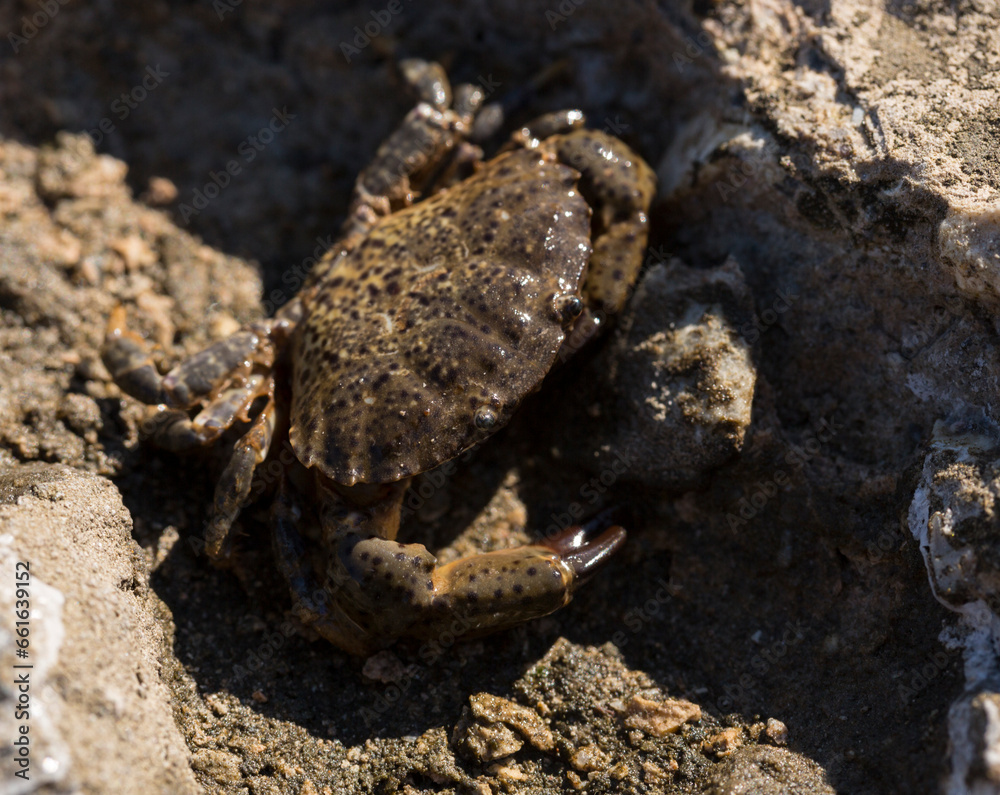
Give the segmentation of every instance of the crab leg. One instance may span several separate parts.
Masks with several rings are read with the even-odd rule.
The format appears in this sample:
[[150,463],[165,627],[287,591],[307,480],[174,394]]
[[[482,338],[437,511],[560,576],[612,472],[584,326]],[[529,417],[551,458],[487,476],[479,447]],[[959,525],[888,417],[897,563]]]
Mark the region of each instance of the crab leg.
[[299,527],[306,521],[283,472],[280,477],[279,486],[271,508],[271,521],[276,562],[295,598],[294,612],[302,623],[309,625],[323,637],[341,649],[357,655],[368,654],[384,644],[381,638],[373,636],[349,617],[318,579],[309,564]]
[[213,503],[213,510],[206,535],[206,551],[214,559],[222,556],[224,543],[229,534],[233,521],[248,498],[255,484],[254,475],[257,467],[267,456],[273,437],[277,419],[277,408],[274,396],[273,380],[269,378],[269,399],[267,404],[257,416],[249,429],[235,444],[229,461],[216,486]]
[[586,281],[588,303],[612,314],[620,312],[626,302],[630,288],[636,281],[648,240],[648,219],[646,213],[656,189],[656,178],[651,168],[630,148],[618,139],[596,131],[575,131],[559,138],[557,148],[560,160],[581,172],[580,191],[595,210],[592,222],[593,252],[590,259]]
[[450,108],[452,97],[451,88],[443,69],[436,63],[411,59],[400,63],[405,79],[417,90],[419,102],[380,146],[371,162],[358,176],[344,229],[345,240],[341,246],[348,248],[370,230],[378,220],[398,208],[409,205],[454,148],[465,140],[485,95],[478,87],[463,85],[457,88],[454,110]]
[[112,377],[122,390],[146,404],[162,404],[172,408],[188,408],[209,395],[219,383],[239,370],[249,370],[250,359],[261,346],[261,338],[252,331],[238,333],[217,342],[180,363],[164,377],[160,375],[153,362],[149,345],[141,337],[125,328],[126,315],[124,307],[119,305],[111,313],[101,356]]
[[[179,451],[210,443],[238,419],[245,420],[254,400],[268,393],[267,378],[254,372],[255,368],[269,369],[275,357],[275,345],[284,343],[295,321],[287,316],[253,324],[248,331],[239,332],[215,343],[183,361],[162,377],[153,362],[151,348],[145,340],[126,328],[126,310],[119,304],[110,316],[101,356],[113,379],[124,392],[149,405],[158,405],[162,408],[152,419],[153,435],[160,446],[173,451]],[[203,402],[206,407],[192,419],[185,411]]]

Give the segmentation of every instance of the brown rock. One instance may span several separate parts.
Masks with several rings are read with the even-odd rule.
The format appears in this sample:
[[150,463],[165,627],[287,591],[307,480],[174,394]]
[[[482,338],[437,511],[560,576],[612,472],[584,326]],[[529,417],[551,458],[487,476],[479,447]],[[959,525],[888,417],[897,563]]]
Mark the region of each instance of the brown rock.
[[713,754],[719,756],[727,756],[739,747],[743,745],[743,738],[739,729],[734,727],[729,727],[719,732],[705,740],[702,747],[705,753]]
[[470,696],[471,711],[476,717],[487,721],[504,723],[514,728],[535,747],[545,752],[554,749],[554,738],[547,725],[535,711],[514,702],[486,693],[481,693]]
[[635,695],[626,706],[627,714],[623,723],[630,728],[638,729],[654,737],[661,737],[678,731],[684,723],[701,720],[701,708],[696,704],[685,700],[673,698],[658,702]]
[[522,748],[524,740],[510,728],[502,723],[489,722],[474,718],[464,717],[456,726],[452,741],[458,752],[481,763],[485,763],[512,755]]

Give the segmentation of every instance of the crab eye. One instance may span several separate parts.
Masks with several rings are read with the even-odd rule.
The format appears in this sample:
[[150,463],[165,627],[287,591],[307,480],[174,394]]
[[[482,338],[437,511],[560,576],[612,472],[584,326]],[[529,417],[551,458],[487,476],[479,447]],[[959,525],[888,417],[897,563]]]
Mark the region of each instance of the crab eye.
[[572,293],[555,296],[554,303],[557,315],[563,323],[568,323],[576,319],[583,312],[584,304],[580,296]]
[[496,426],[497,421],[497,417],[494,411],[486,407],[479,407],[474,414],[474,423],[477,428],[481,430],[489,430]]

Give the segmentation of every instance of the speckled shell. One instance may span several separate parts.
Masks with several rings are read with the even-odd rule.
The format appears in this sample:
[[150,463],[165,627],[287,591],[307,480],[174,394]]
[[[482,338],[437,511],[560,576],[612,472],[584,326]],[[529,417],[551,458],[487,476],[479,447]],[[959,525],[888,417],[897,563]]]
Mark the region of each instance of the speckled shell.
[[382,220],[358,246],[335,262],[306,297],[306,316],[295,336],[290,440],[300,461],[342,484],[390,482],[432,468],[464,451],[504,425],[523,398],[535,389],[552,365],[564,336],[560,306],[566,295],[577,295],[591,253],[590,210],[576,188],[579,172],[559,163],[548,152],[521,149],[496,158],[463,183]]

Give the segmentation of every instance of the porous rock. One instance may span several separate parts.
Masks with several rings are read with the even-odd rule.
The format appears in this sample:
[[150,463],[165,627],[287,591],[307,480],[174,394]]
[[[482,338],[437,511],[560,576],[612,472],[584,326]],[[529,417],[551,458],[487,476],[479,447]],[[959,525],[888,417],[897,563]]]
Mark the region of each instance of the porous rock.
[[675,260],[653,266],[639,285],[611,343],[579,378],[587,391],[580,404],[586,408],[571,418],[586,431],[576,436],[588,445],[576,453],[593,468],[613,472],[625,479],[660,488],[680,488],[692,485],[741,449],[750,420],[756,377],[751,345],[744,332],[752,327],[752,301],[739,266],[730,261],[717,268],[699,270]]
[[[0,686],[0,726],[6,739],[20,736],[20,725],[30,726],[29,781],[14,777],[20,756],[3,755],[5,792],[29,792],[44,785],[56,791],[81,791],[87,793],[199,793],[188,764],[188,753],[171,713],[170,696],[159,675],[159,657],[163,649],[163,629],[153,618],[145,564],[130,536],[131,520],[115,487],[106,479],[80,473],[68,467],[38,464],[0,469],[0,558],[5,575],[0,583],[0,656],[6,670],[28,675],[28,691],[16,690],[7,676]],[[19,562],[29,578],[16,581],[31,605],[26,647],[18,647],[13,605],[26,598],[15,590],[14,571]],[[13,706],[27,691],[30,719],[18,720]],[[13,669],[16,663],[33,667]]]

